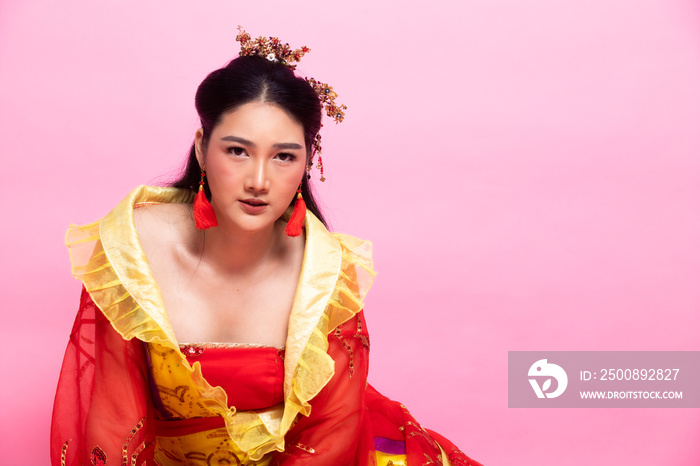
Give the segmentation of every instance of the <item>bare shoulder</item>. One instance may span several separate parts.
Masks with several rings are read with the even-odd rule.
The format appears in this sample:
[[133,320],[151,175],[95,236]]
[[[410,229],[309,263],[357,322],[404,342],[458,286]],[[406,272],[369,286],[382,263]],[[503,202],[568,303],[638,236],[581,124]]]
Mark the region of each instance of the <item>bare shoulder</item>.
[[163,248],[168,248],[174,245],[186,245],[194,229],[191,205],[179,203],[168,203],[142,206],[134,209],[134,221],[137,233],[143,249],[149,259],[151,255]]

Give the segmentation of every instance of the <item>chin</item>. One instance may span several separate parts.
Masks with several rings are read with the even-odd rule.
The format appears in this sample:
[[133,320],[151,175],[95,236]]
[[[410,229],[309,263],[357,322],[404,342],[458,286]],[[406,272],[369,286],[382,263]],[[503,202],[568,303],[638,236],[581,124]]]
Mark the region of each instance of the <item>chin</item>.
[[274,219],[267,215],[260,215],[258,216],[253,216],[246,218],[232,218],[231,223],[236,225],[241,230],[245,232],[252,233],[258,231],[262,232],[275,227],[275,224],[279,218],[274,218]]

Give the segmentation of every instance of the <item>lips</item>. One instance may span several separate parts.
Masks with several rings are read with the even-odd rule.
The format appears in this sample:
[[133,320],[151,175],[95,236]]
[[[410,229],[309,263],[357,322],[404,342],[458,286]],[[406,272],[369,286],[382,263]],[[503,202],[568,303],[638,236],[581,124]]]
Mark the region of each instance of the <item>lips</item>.
[[260,213],[264,211],[268,204],[260,199],[256,198],[250,198],[244,199],[239,201],[240,204],[243,210],[251,214],[256,214]]
[[257,198],[251,198],[247,199],[241,200],[241,202],[254,206],[267,205],[267,203]]

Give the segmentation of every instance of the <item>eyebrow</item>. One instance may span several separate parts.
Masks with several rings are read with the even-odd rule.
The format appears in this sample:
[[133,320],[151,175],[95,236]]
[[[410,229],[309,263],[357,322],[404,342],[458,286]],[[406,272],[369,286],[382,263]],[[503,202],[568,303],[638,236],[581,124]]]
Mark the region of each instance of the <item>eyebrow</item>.
[[[223,141],[236,142],[245,146],[256,147],[256,144],[246,139],[240,137],[234,136],[225,136],[220,139]],[[303,146],[297,143],[275,143],[272,147],[276,149],[296,149],[298,150],[303,149]]]
[[274,148],[279,149],[299,149],[299,150],[303,148],[304,147],[297,143],[277,143],[273,145]]
[[246,146],[250,146],[255,147],[255,145],[253,142],[243,138],[235,136],[225,136],[220,139],[223,141],[236,142]]

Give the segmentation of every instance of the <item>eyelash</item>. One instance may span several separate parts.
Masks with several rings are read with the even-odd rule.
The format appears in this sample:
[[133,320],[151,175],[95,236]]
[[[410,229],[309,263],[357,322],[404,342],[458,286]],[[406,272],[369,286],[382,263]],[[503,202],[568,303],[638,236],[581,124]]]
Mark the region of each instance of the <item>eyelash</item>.
[[[289,153],[283,152],[276,155],[275,158],[279,159],[281,162],[288,163],[295,161],[297,159],[296,155]],[[236,146],[232,146],[227,149],[227,152],[233,156],[239,157],[245,154],[246,150],[242,147]],[[284,160],[279,157],[285,157]]]
[[230,146],[227,150],[228,153],[234,156],[242,156],[245,151],[245,149],[241,147],[235,146],[231,147]]
[[280,158],[281,156],[285,156],[288,158],[285,160],[280,159],[280,161],[285,162],[292,162],[296,160],[297,158],[297,156],[293,154],[289,153],[280,153],[276,155],[276,158]]

